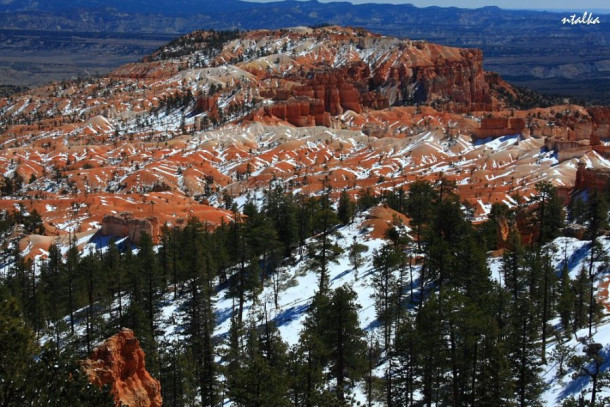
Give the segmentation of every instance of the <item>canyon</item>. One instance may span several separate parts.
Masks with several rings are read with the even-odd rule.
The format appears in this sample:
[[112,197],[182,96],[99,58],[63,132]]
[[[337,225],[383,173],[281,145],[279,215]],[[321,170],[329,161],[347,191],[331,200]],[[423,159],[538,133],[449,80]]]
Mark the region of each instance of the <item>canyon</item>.
[[0,203],[0,210],[21,211],[26,217],[35,210],[41,217],[46,236],[26,236],[20,246],[29,258],[44,257],[49,244],[71,235],[83,240],[107,237],[137,241],[143,232],[158,238],[162,225],[179,225],[193,215],[213,226],[234,219],[231,203],[241,205],[276,184],[293,193],[316,194],[329,185],[335,198],[345,189],[354,200],[366,192],[377,195],[394,188],[405,188],[417,178],[436,182],[441,178],[455,181],[461,198],[471,206],[476,219],[484,220],[494,202],[515,206],[519,200],[529,201],[539,181],[551,181],[567,198],[574,188],[603,187],[609,167],[610,108],[566,104],[520,110],[518,102],[529,96],[494,74],[484,72],[482,52],[376,35],[362,29],[331,26],[243,32],[197,31],[173,41],[139,62],[127,64],[99,78],[55,83],[0,99],[0,167],[6,192]]
[[[475,224],[487,220],[495,203],[517,208],[535,202],[539,182],[553,183],[565,203],[585,190],[606,190],[610,184],[610,108],[564,104],[529,107],[536,95],[511,86],[498,75],[484,71],[482,51],[381,36],[362,29],[326,26],[240,32],[197,31],[172,41],[139,62],[130,63],[99,77],[59,82],[0,98],[0,214],[34,220],[4,231],[3,255],[18,252],[37,265],[55,242],[64,250],[72,244],[84,250],[102,250],[113,240],[137,245],[147,234],[158,244],[165,226],[182,226],[195,217],[211,228],[240,218],[246,202],[259,203],[270,189],[278,187],[290,194],[319,195],[327,192],[335,203],[344,192],[353,200],[402,189],[406,194],[414,181],[425,180],[437,186],[449,180]],[[96,348],[81,365],[94,385],[111,387],[117,405],[151,407],[162,405],[160,383],[146,371],[145,356],[133,331],[124,328]],[[381,204],[355,216],[357,220],[342,227],[347,242],[366,241],[368,263],[391,227],[410,224],[408,217]],[[171,301],[163,301],[160,335],[179,337],[179,324],[172,318],[182,314],[175,284]],[[507,245],[512,228],[516,225],[526,243],[536,238],[530,224],[517,217],[513,225],[501,218],[497,229],[499,254]],[[294,297],[305,304],[314,294],[296,282],[283,288],[292,293],[281,298],[288,316],[296,314]],[[219,332],[226,332],[236,302],[219,295]],[[333,279],[347,278],[345,258],[341,267],[332,269]],[[370,285],[356,274],[355,281],[362,293],[370,292]],[[374,306],[368,306],[364,322],[369,326],[375,322]],[[576,254],[587,242],[566,238]],[[424,259],[417,253],[408,263],[418,268]],[[491,258],[489,265],[498,273],[498,258]],[[308,280],[295,269],[286,274]],[[28,229],[27,224],[39,222],[39,227]]]

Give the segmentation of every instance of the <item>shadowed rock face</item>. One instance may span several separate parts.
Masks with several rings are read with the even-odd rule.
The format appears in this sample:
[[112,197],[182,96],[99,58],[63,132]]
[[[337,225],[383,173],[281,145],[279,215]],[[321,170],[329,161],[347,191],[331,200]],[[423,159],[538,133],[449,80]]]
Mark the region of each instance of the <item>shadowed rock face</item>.
[[[359,114],[366,109],[383,109],[394,105],[434,103],[438,108],[455,112],[466,112],[474,110],[493,110],[500,104],[497,93],[491,90],[483,69],[483,56],[481,50],[452,48],[433,44],[399,40],[378,36],[365,31],[332,27],[325,30],[304,32],[294,36],[293,41],[304,43],[319,43],[316,51],[291,58],[300,68],[285,71],[278,69],[262,69],[258,63],[237,63],[241,67],[259,78],[267,80],[274,79],[272,86],[259,89],[261,96],[290,104],[293,97],[307,98],[322,103],[326,112],[335,117],[349,110]],[[297,126],[309,125],[325,121],[318,116],[282,114],[279,118]],[[242,41],[281,39],[281,32],[245,33]],[[236,52],[222,51],[223,59],[237,59],[240,53],[238,48]],[[507,92],[511,92],[510,85],[503,83],[503,87],[509,88]],[[267,109],[264,113],[268,115],[276,113]],[[290,81],[283,86],[281,80]]]
[[132,407],[162,407],[161,389],[159,381],[151,377],[146,370],[144,352],[140,347],[139,342],[131,329],[123,328],[120,332],[107,340],[94,350],[90,358],[82,362],[82,366],[92,383],[98,386],[110,385],[117,406]]
[[159,235],[158,218],[152,217],[145,219],[135,219],[131,213],[126,212],[119,215],[107,215],[103,217],[101,233],[106,236],[112,236],[120,238],[129,237],[133,243],[138,244],[144,232],[146,234],[154,239]]
[[219,114],[218,109],[218,97],[202,97],[197,100],[196,113],[207,113],[210,119],[218,119]]
[[577,170],[575,188],[582,190],[586,189],[590,190],[605,191],[610,187],[610,170],[597,168],[586,168],[585,163],[580,163]]

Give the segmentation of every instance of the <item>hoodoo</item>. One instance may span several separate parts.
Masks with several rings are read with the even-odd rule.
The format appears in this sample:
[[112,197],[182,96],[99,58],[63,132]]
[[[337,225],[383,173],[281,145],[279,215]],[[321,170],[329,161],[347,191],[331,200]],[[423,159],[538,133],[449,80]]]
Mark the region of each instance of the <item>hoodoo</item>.
[[90,358],[83,362],[83,367],[91,382],[99,386],[110,385],[117,406],[132,407],[162,407],[162,402],[160,382],[152,377],[146,369],[145,362],[145,355],[133,331],[124,327],[119,333],[108,339],[94,350]]

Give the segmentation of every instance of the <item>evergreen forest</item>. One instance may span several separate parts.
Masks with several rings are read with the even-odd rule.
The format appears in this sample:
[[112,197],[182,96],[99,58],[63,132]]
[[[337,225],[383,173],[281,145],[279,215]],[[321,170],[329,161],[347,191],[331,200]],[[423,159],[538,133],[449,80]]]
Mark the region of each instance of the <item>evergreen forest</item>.
[[[610,402],[600,395],[608,382],[606,345],[594,342],[594,334],[605,313],[595,294],[601,275],[607,272],[608,193],[591,191],[574,195],[567,207],[552,184],[540,183],[529,203],[516,195],[517,205],[493,204],[487,220],[474,222],[472,208],[460,200],[453,182],[442,179],[437,182],[418,181],[378,197],[363,189],[355,201],[347,192],[309,196],[288,193],[280,186],[271,186],[260,201],[251,199],[241,206],[225,198],[234,220],[214,227],[191,217],[180,227],[164,226],[160,237],[144,236],[136,246],[123,239],[93,250],[79,250],[76,240],[67,247],[52,246],[45,261],[36,263],[24,257],[8,237],[17,224],[35,230],[36,222],[5,211],[0,220],[4,251],[0,293],[0,406],[114,406],[109,390],[90,385],[78,365],[97,344],[127,326],[135,332],[145,352],[147,370],[161,382],[164,406],[312,407],[317,406],[542,406],[543,369],[551,363],[560,366],[560,373],[583,376],[592,384],[581,394],[570,394],[561,402],[566,406],[605,406]],[[273,302],[260,299],[265,286],[275,293],[276,307],[283,274],[297,263],[316,278],[315,294],[307,303],[297,344],[286,343],[280,332],[282,321],[273,317]],[[409,217],[408,226],[397,221],[386,233],[385,242],[366,259],[364,242],[337,243],[342,229],[375,205],[384,205]],[[350,284],[334,285],[329,272],[341,256],[348,256],[351,267],[371,284],[376,323],[364,328],[358,319],[361,306],[357,292]],[[559,236],[578,234],[587,242],[588,255],[582,268],[570,276],[567,259],[562,269],[554,266],[551,258],[564,249],[553,244]],[[178,303],[183,316],[171,336],[158,324],[163,305]],[[230,315],[219,315],[216,305],[220,295],[233,301]],[[577,352],[562,344],[577,334],[585,351]],[[230,320],[229,332],[219,333],[216,328],[220,317]],[[491,273],[489,258],[493,252],[500,265],[498,273]]]

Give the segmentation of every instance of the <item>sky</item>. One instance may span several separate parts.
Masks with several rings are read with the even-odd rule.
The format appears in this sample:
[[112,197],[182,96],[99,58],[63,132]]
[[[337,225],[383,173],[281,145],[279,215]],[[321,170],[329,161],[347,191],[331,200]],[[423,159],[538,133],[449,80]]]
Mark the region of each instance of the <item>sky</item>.
[[[453,6],[463,8],[475,8],[492,5],[507,9],[526,9],[549,10],[587,10],[610,9],[610,2],[606,0],[509,0],[346,0],[355,4],[368,3],[382,3],[403,4],[410,3],[418,7],[435,6],[448,7]],[[272,1],[270,0],[248,0],[251,1]],[[318,0],[322,2],[329,2],[330,0]],[[333,1],[347,1],[345,0],[332,0]]]

